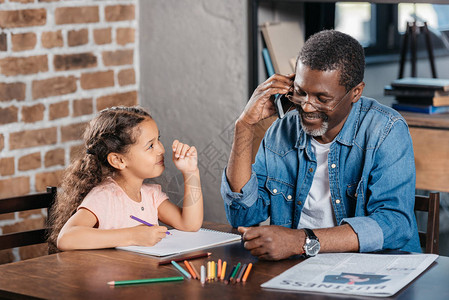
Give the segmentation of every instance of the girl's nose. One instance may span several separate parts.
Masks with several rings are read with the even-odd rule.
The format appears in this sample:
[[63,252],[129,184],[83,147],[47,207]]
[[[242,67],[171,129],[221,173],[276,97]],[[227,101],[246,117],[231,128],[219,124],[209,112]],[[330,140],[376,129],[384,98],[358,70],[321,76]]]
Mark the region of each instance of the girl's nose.
[[164,154],[165,153],[165,149],[162,143],[159,141],[157,147],[157,149],[160,154]]

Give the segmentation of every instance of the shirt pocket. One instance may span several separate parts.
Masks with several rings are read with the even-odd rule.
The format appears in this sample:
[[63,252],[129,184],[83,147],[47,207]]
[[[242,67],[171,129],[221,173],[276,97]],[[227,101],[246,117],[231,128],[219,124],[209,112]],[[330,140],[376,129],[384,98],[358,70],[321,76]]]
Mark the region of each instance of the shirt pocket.
[[290,227],[292,222],[293,217],[294,205],[294,186],[290,184],[274,179],[267,179],[266,184],[266,188],[268,191],[271,201],[270,209],[271,223],[277,225],[288,227]]

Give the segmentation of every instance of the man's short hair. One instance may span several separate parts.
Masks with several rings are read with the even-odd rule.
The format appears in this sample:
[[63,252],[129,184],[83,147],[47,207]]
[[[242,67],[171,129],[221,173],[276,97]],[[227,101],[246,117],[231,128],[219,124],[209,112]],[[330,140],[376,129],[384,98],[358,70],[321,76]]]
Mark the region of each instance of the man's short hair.
[[365,65],[364,49],[358,41],[352,37],[339,31],[331,30],[324,30],[313,35],[306,41],[299,55],[298,60],[303,64],[313,70],[327,71],[338,70],[341,72],[340,85],[344,86],[347,92],[358,84],[363,81]]

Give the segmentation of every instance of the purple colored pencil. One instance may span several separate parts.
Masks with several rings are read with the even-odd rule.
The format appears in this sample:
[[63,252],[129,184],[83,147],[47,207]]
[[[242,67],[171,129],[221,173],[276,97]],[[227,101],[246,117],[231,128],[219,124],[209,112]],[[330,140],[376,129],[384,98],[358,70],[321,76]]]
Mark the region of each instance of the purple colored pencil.
[[[154,226],[154,224],[149,223],[135,216],[131,215],[130,214],[130,218],[131,218],[145,225],[150,226]],[[172,234],[168,231],[166,231],[166,234],[168,235]]]

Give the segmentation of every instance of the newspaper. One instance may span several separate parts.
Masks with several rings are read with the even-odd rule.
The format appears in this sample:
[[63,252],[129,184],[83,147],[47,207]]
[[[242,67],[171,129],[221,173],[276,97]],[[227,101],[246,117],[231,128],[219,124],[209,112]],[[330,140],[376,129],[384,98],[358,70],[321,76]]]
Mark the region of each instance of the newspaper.
[[341,253],[328,254],[324,253],[308,259],[298,264],[260,286],[266,288],[329,293],[385,297],[392,296],[414,279],[435,261],[438,255],[432,254],[403,254],[397,255],[375,254]]

